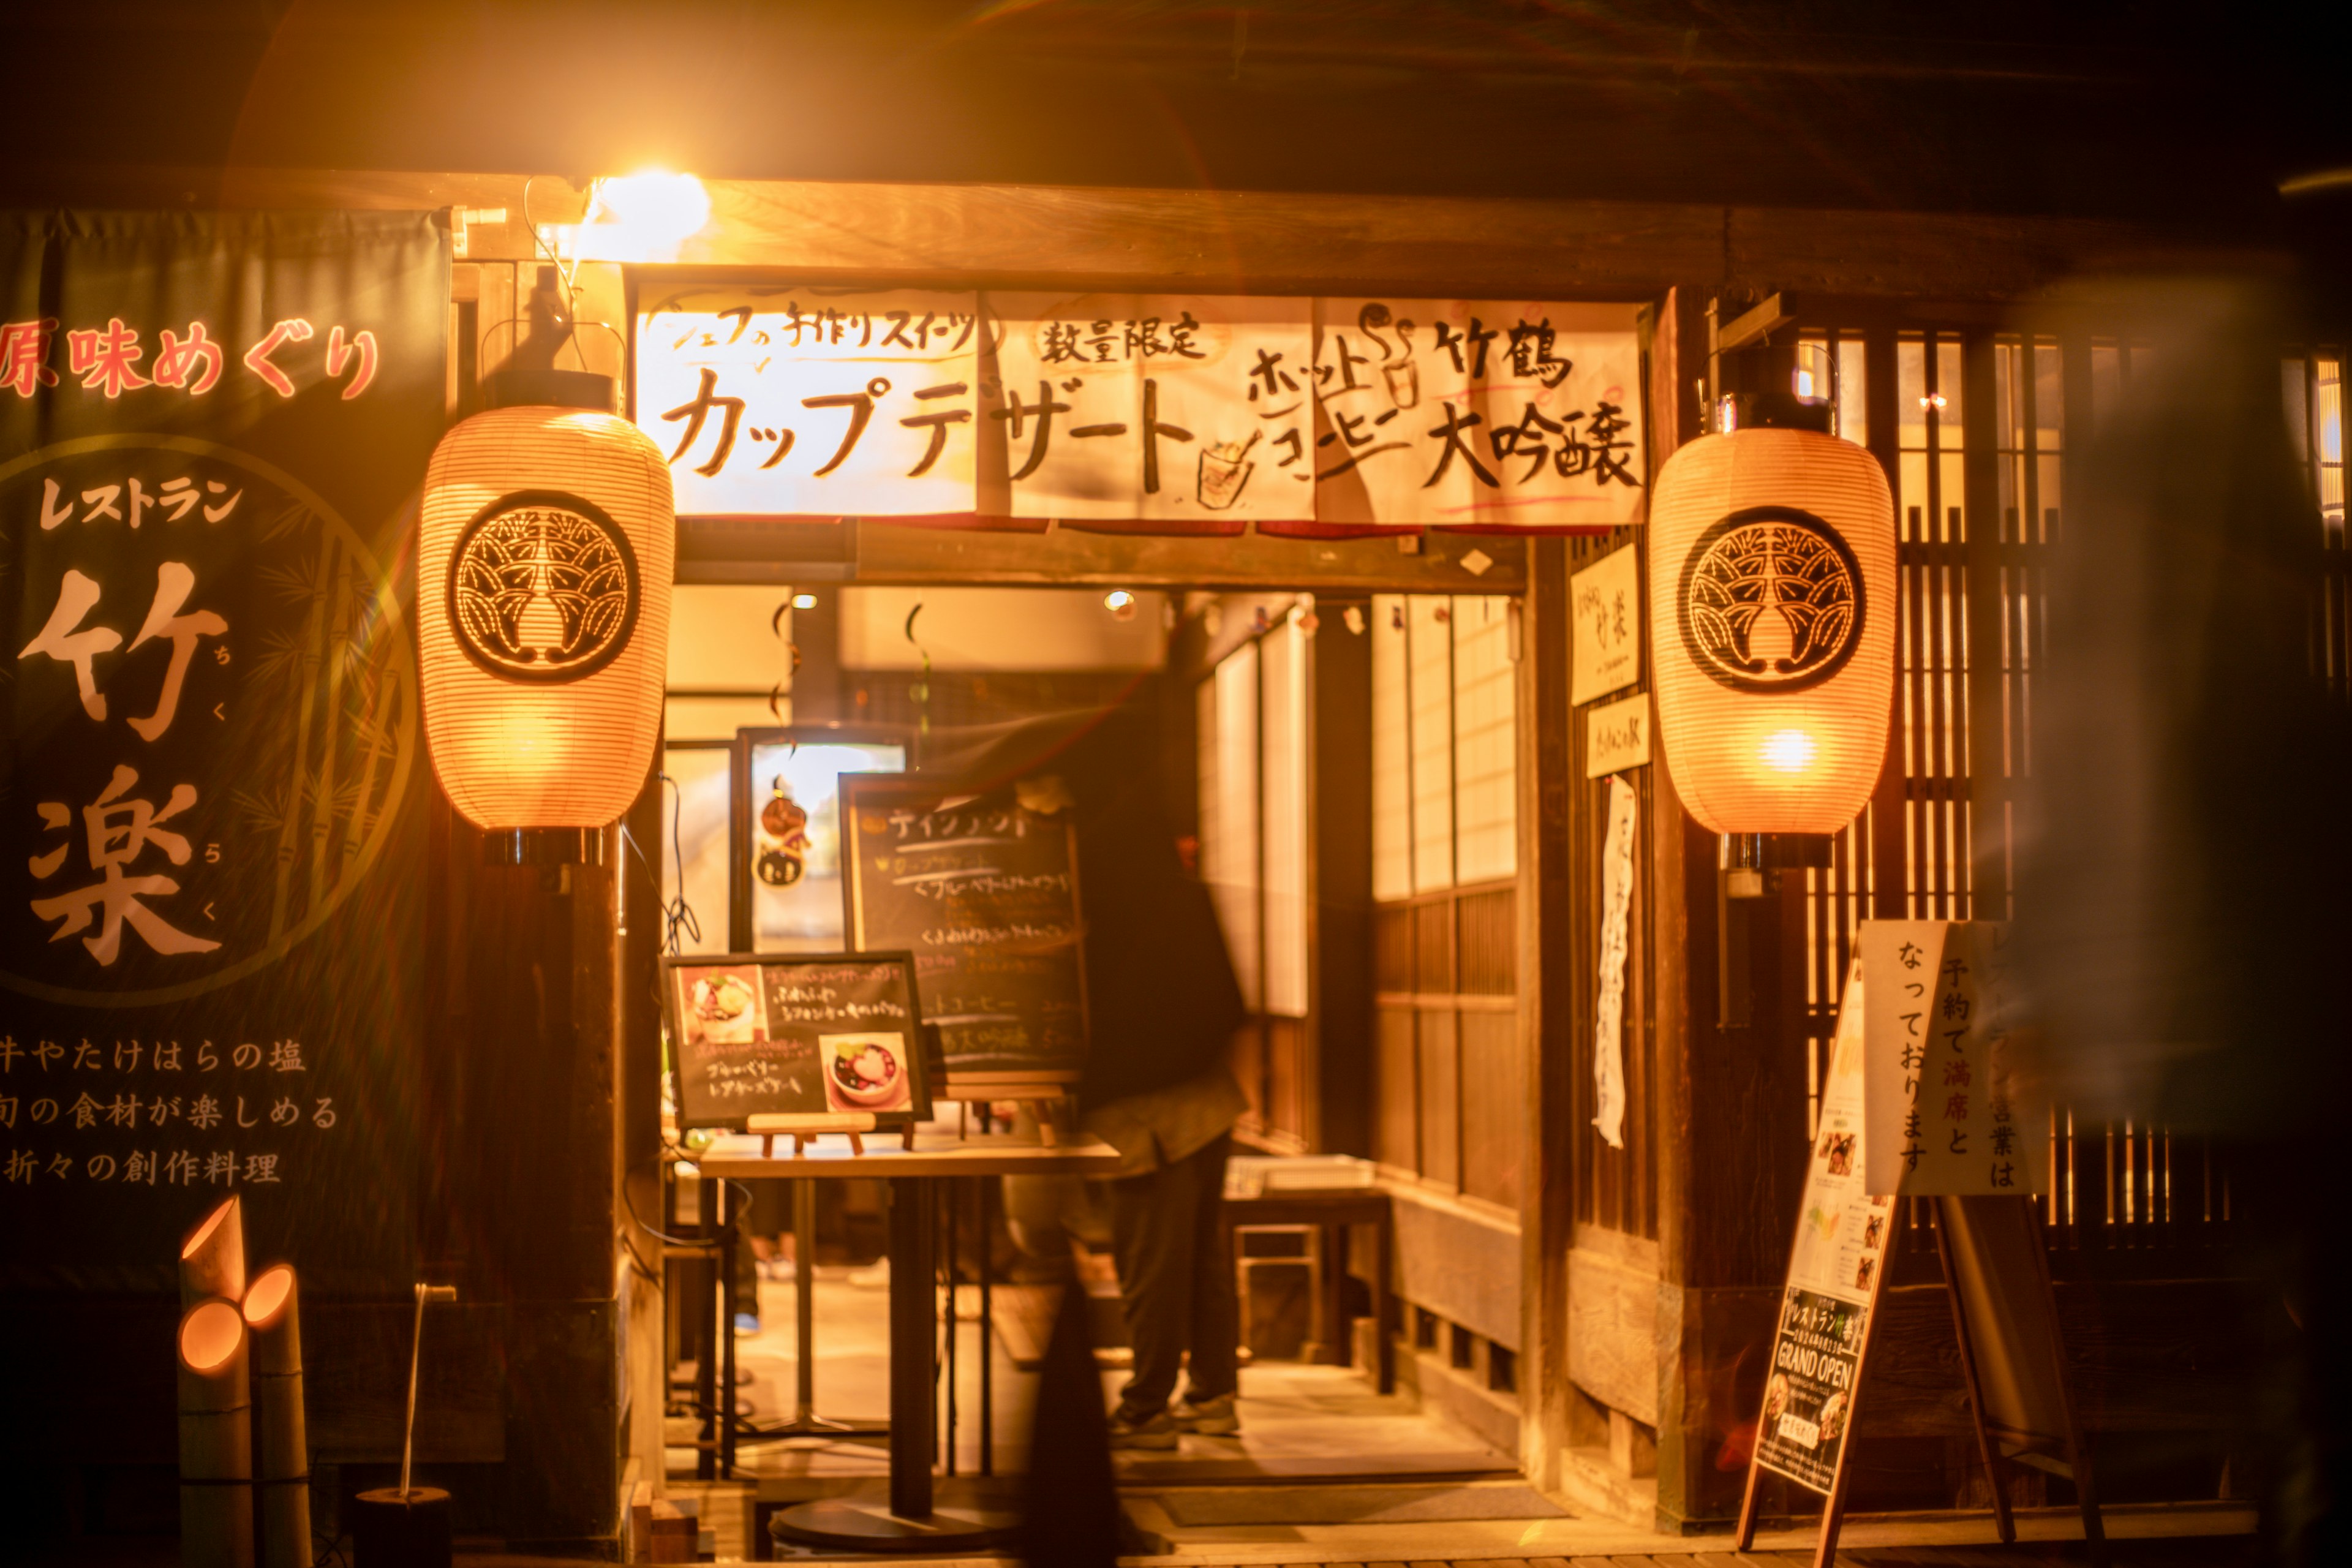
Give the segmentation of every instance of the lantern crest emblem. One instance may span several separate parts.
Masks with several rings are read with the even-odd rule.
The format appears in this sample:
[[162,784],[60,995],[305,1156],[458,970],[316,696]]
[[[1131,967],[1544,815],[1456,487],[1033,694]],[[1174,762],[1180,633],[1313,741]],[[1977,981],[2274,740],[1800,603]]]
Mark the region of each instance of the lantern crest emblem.
[[635,554],[626,535],[601,508],[579,496],[551,489],[509,493],[482,509],[463,530],[451,551],[447,580],[447,616],[458,645],[471,661],[492,676],[520,682],[558,683],[581,679],[606,667],[626,648],[638,619],[642,591]]
[[1820,517],[1796,507],[1765,504],[1735,510],[1705,531],[1690,548],[1679,579],[1675,616],[1685,650],[1697,668],[1724,687],[1749,693],[1793,693],[1826,682],[1846,665],[1862,639],[1867,605],[1863,574],[1846,540]]

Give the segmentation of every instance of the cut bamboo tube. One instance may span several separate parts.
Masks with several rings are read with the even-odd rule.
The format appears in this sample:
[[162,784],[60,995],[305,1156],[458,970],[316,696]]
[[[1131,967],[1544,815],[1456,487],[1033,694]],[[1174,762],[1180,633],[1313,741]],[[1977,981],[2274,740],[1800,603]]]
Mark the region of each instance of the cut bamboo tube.
[[247,1293],[245,1254],[239,1199],[233,1194],[212,1211],[185,1239],[181,1255],[181,1293],[184,1311],[206,1300],[220,1300],[233,1304],[241,1301]]
[[260,1273],[246,1295],[242,1313],[251,1339],[251,1373],[258,1425],[258,1459],[256,1471],[260,1504],[259,1546],[261,1568],[309,1568],[313,1559],[303,1381],[299,1324],[299,1292],[292,1267],[281,1263]]
[[199,1300],[183,1315],[178,1336],[178,1410],[184,1568],[254,1568],[255,1550],[251,1482],[252,1460],[247,1342],[239,1308],[224,1300]]

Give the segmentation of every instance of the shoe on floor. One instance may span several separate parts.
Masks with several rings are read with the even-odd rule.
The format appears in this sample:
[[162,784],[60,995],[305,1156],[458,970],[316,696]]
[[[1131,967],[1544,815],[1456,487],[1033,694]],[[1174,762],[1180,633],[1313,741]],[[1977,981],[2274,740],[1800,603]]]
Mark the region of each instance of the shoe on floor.
[[734,1317],[734,1328],[739,1338],[757,1337],[761,1331],[761,1319],[755,1313],[739,1312]]
[[1166,1410],[1147,1414],[1134,1413],[1123,1405],[1112,1413],[1108,1420],[1109,1446],[1115,1449],[1171,1450],[1177,1447],[1181,1433],[1176,1419]]
[[1234,1394],[1228,1394],[1196,1403],[1189,1394],[1178,1403],[1172,1413],[1172,1419],[1180,1429],[1207,1436],[1223,1436],[1236,1433],[1240,1427]]

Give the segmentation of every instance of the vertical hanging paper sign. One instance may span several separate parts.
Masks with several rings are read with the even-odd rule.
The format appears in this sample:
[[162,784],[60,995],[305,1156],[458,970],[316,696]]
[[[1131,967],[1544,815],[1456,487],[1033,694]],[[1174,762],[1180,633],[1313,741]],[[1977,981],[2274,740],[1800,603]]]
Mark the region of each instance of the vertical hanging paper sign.
[[1213,524],[1249,519],[1309,520],[1316,514],[1307,439],[1313,413],[1311,300],[1300,299],[991,293],[985,298],[993,362],[983,368],[987,390],[981,511],[1003,515]]
[[1630,305],[1359,299],[1318,300],[1315,357],[1317,404],[1314,433],[1318,521],[1343,524],[1605,527],[1639,521],[1644,495],[1638,342]]
[[635,403],[637,421],[670,461],[678,515],[923,515],[974,510],[980,342],[978,296],[968,293],[845,290],[763,286],[674,292],[647,306],[637,318]]
[[1633,850],[1638,805],[1636,793],[1622,777],[1612,776],[1609,782],[1610,805],[1602,858],[1602,900],[1595,1048],[1596,1114],[1592,1121],[1608,1145],[1622,1149],[1625,1098],[1622,1034],[1630,914],[1634,873]]
[[1641,675],[1642,626],[1636,547],[1629,546],[1612,552],[1571,577],[1571,705],[1580,705],[1634,683]]

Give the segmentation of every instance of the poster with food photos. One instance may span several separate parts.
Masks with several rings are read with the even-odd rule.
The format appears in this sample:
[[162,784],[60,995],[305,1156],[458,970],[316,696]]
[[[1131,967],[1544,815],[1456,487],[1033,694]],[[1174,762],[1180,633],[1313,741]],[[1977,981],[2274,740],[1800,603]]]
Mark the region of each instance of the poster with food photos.
[[1824,1494],[1831,1490],[1850,1423],[1871,1321],[1877,1308],[1895,1214],[1892,1197],[1870,1195],[1864,1177],[1864,1010],[1861,961],[1857,958],[1849,973],[1822,1094],[1798,1226],[1766,1384],[1756,1448],[1756,1464]]
[[680,1125],[745,1130],[751,1116],[871,1112],[883,1126],[909,1123],[929,1116],[929,1089],[921,1045],[922,1024],[911,954],[846,952],[786,955],[713,955],[665,961],[664,997],[672,1047]]

